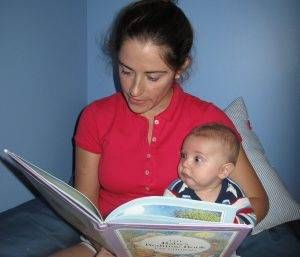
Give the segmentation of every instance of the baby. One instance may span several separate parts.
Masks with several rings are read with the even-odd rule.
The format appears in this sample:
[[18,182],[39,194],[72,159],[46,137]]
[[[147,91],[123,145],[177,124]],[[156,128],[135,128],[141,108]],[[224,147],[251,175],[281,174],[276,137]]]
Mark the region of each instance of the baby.
[[228,178],[231,172],[235,167],[239,152],[240,144],[236,135],[226,126],[214,123],[194,128],[187,136],[184,141],[182,146],[178,168],[179,179],[173,181],[163,195],[170,196],[220,203],[224,204],[237,205],[238,209],[234,222],[256,225],[256,217],[248,199],[237,184]]

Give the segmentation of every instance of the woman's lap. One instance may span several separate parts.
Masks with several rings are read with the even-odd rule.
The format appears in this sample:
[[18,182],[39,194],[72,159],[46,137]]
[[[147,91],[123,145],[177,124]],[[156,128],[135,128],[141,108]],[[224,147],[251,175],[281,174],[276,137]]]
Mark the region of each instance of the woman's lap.
[[36,257],[46,256],[55,251],[66,248],[79,242],[79,233],[54,213],[44,202],[37,198],[5,212],[0,213],[0,256],[19,257],[27,256]]
[[254,257],[258,256],[263,257],[294,257],[299,256],[300,250],[300,240],[299,221],[294,221],[293,224],[283,224],[271,229],[263,231],[258,234],[249,236],[243,243],[238,250],[237,253],[243,257]]
[[[80,242],[80,234],[53,212],[45,203],[38,199],[35,199],[10,210],[0,214],[0,256],[19,257],[35,257],[46,256],[55,251],[66,248]],[[259,256],[264,257],[295,257],[299,255],[300,249],[300,244],[299,233],[293,232],[288,225],[284,224],[258,234],[247,238],[239,249],[237,253],[243,257],[255,257]]]

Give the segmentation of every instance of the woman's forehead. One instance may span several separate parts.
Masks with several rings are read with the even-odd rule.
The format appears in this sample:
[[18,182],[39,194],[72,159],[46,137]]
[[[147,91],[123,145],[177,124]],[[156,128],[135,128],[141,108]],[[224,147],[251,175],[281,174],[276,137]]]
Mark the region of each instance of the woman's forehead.
[[155,45],[153,42],[149,41],[134,39],[126,39],[123,43],[119,53],[119,61],[129,67],[133,69],[138,69],[143,68],[147,70],[162,70],[160,69],[168,70],[170,69],[163,59],[163,54],[164,50],[163,47]]

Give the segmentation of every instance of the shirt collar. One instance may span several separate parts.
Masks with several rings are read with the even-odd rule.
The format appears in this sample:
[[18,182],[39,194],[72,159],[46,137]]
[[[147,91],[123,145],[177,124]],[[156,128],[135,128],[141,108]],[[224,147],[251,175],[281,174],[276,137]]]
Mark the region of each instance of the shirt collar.
[[[183,99],[183,95],[184,93],[180,85],[176,83],[174,83],[172,87],[173,88],[173,92],[171,100],[169,106],[162,112],[155,117],[155,119],[164,119],[170,121],[171,121],[174,116],[176,110],[179,105]],[[123,97],[122,92],[118,92],[120,98],[121,97],[122,98],[121,103],[122,101],[122,108],[125,112],[129,112],[130,113],[134,116],[137,117],[142,117],[139,115],[134,113],[129,109],[126,101],[124,95]]]
[[173,88],[173,92],[171,100],[169,106],[162,112],[155,117],[157,119],[161,119],[161,118],[166,120],[171,121],[174,116],[176,110],[179,105],[183,99],[183,91],[180,85],[176,83],[174,83]]

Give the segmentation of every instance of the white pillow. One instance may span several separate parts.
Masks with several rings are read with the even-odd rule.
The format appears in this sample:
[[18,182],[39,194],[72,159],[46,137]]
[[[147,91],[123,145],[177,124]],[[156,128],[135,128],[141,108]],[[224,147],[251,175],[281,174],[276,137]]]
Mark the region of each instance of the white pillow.
[[284,186],[273,167],[269,163],[264,151],[263,147],[254,131],[251,128],[249,119],[246,107],[242,97],[239,97],[230,104],[224,111],[232,121],[242,138],[242,144],[248,158],[256,172],[264,187],[269,199],[269,211],[265,218],[253,229],[252,234],[256,234],[262,231],[289,221],[300,219],[300,205],[293,199]]

